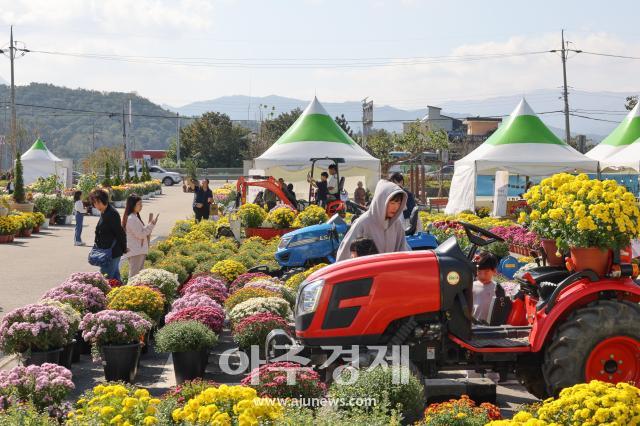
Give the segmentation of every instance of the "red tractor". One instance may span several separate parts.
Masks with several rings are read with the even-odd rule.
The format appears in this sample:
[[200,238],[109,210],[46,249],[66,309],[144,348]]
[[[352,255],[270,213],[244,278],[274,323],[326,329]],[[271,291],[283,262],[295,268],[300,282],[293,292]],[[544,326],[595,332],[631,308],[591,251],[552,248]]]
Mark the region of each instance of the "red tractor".
[[320,158],[310,158],[311,168],[307,176],[307,180],[309,181],[309,193],[308,197],[309,203],[315,203],[315,195],[314,186],[312,182],[316,180],[314,173],[316,170],[316,163],[319,161],[328,162],[335,167],[336,173],[336,179],[338,183],[337,194],[338,194],[337,198],[331,197],[329,199],[326,206],[326,214],[330,217],[337,213],[338,211],[347,210],[345,202],[340,199],[344,186],[345,181],[344,177],[340,177],[339,164],[344,164],[345,162],[344,158],[324,157]]
[[[519,275],[522,297],[521,309],[512,309],[505,325],[491,326],[475,325],[471,315],[473,282],[476,269],[471,260],[479,247],[502,239],[484,229],[468,224],[463,224],[472,245],[469,253],[465,254],[452,236],[435,250],[383,254],[352,259],[323,268],[309,277],[300,287],[295,308],[295,339],[289,339],[283,331],[275,330],[267,338],[267,356],[272,357],[283,344],[301,345],[304,353],[316,364],[327,359],[326,346],[358,346],[362,355],[371,346],[409,345],[411,366],[430,379],[443,370],[498,371],[502,376],[513,372],[532,394],[540,398],[558,394],[562,388],[596,379],[608,382],[640,382],[640,287],[633,279],[638,269],[613,258],[607,276],[599,276],[592,271],[572,272],[566,269],[546,266],[535,268]],[[336,364],[346,364],[345,360],[337,359]]]

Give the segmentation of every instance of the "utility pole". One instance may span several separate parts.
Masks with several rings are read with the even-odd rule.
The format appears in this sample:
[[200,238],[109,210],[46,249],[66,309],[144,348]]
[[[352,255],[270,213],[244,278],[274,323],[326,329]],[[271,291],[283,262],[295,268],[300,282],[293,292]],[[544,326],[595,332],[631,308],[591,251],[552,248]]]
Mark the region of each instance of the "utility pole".
[[126,131],[125,110],[125,106],[123,103],[122,116],[123,136],[123,149],[124,159],[126,163],[128,157],[127,154],[127,144]]
[[564,28],[561,33],[561,37],[562,47],[561,52],[563,71],[563,85],[564,107],[565,121],[566,143],[569,144],[571,139],[570,125],[569,112],[568,91],[567,84],[567,74],[566,70],[567,52],[566,46],[564,38]]
[[368,97],[362,100],[362,128],[363,132],[362,143],[362,147],[366,148],[367,137],[371,130],[373,122],[373,101],[367,101]]
[[15,85],[14,66],[16,46],[15,47],[13,36],[13,28],[11,25],[10,32],[10,44],[9,48],[10,70],[11,89],[10,92],[11,114],[11,142],[13,150],[13,155],[14,159],[17,158],[18,147],[17,144],[17,120],[16,116],[15,93]]
[[180,144],[180,117],[179,113],[176,113],[177,120],[176,125],[176,138],[177,142],[176,147],[176,155],[178,168],[182,167],[181,166]]

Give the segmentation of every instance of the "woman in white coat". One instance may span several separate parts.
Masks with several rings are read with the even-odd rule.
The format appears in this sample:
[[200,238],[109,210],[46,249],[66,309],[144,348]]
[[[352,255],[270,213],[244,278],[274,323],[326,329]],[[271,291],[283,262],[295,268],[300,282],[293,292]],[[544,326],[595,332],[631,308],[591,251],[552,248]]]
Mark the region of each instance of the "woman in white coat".
[[151,234],[158,219],[158,214],[154,219],[151,213],[149,217],[149,222],[146,226],[139,215],[142,208],[142,198],[135,194],[131,194],[127,199],[125,210],[122,221],[122,227],[125,229],[127,237],[127,246],[128,250],[124,257],[129,260],[129,277],[136,275],[143,267],[149,248],[149,243]]

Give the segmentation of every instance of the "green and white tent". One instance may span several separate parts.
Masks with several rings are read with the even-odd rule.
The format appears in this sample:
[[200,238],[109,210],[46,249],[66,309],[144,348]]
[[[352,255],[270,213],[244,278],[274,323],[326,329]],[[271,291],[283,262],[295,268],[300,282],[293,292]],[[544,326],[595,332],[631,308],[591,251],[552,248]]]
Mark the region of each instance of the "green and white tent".
[[46,178],[54,174],[58,175],[63,182],[64,180],[63,161],[49,151],[42,139],[38,138],[30,148],[21,157],[21,161],[23,165],[23,177],[25,186],[32,183],[40,177]]
[[640,137],[640,103],[635,106],[613,132],[607,136],[604,140],[584,155],[602,162],[606,162],[613,156],[623,151]]
[[[270,175],[293,183],[296,191],[301,193],[309,187],[305,180],[310,169],[310,159],[325,157],[343,158],[346,162],[340,165],[340,175],[345,177],[345,189],[352,194],[358,181],[363,181],[364,185],[373,191],[380,177],[380,161],[372,156],[356,143],[334,120],[315,97],[297,120],[266,152],[254,160],[254,169],[263,171],[266,175]],[[318,164],[322,169],[326,169],[330,163]],[[315,170],[318,177],[321,171]]]
[[[620,146],[617,151],[600,162],[601,168],[614,171],[631,171],[640,172],[640,103],[636,105],[619,126],[602,142],[595,149],[599,147],[614,136],[616,136],[616,140],[621,140],[626,144]],[[624,133],[619,129],[624,128]]]
[[598,161],[586,157],[557,137],[539,118],[523,98],[510,116],[482,145],[463,158],[455,162],[454,172],[446,213],[453,214],[466,210],[473,210],[475,206],[476,180],[478,175],[493,175],[498,171],[507,171],[511,174],[526,176],[547,176],[555,173],[580,171],[589,172],[597,172]]

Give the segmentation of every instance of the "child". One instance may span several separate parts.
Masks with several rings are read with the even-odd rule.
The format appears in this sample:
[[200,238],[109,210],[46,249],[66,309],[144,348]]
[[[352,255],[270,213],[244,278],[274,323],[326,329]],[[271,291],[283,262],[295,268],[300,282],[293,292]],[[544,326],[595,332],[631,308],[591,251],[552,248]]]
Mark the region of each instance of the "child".
[[319,181],[310,180],[310,183],[317,188],[316,195],[316,204],[322,207],[326,207],[327,202],[328,188],[327,183],[329,175],[327,172],[321,172],[321,180]]
[[371,255],[378,254],[378,251],[373,240],[364,238],[359,238],[352,242],[350,248],[351,254],[351,258],[355,258],[360,257]]
[[473,285],[473,316],[479,323],[486,324],[491,324],[491,319],[492,301],[496,296],[497,284],[492,280],[497,273],[498,260],[494,254],[487,252],[481,252],[474,261],[477,266],[477,278]]
[[395,184],[388,181],[380,180],[377,185],[370,208],[353,224],[341,243],[336,256],[336,261],[348,260],[351,256],[351,244],[359,238],[371,239],[380,253],[386,253],[410,250],[405,237],[405,232],[401,218],[407,199],[404,190]]

